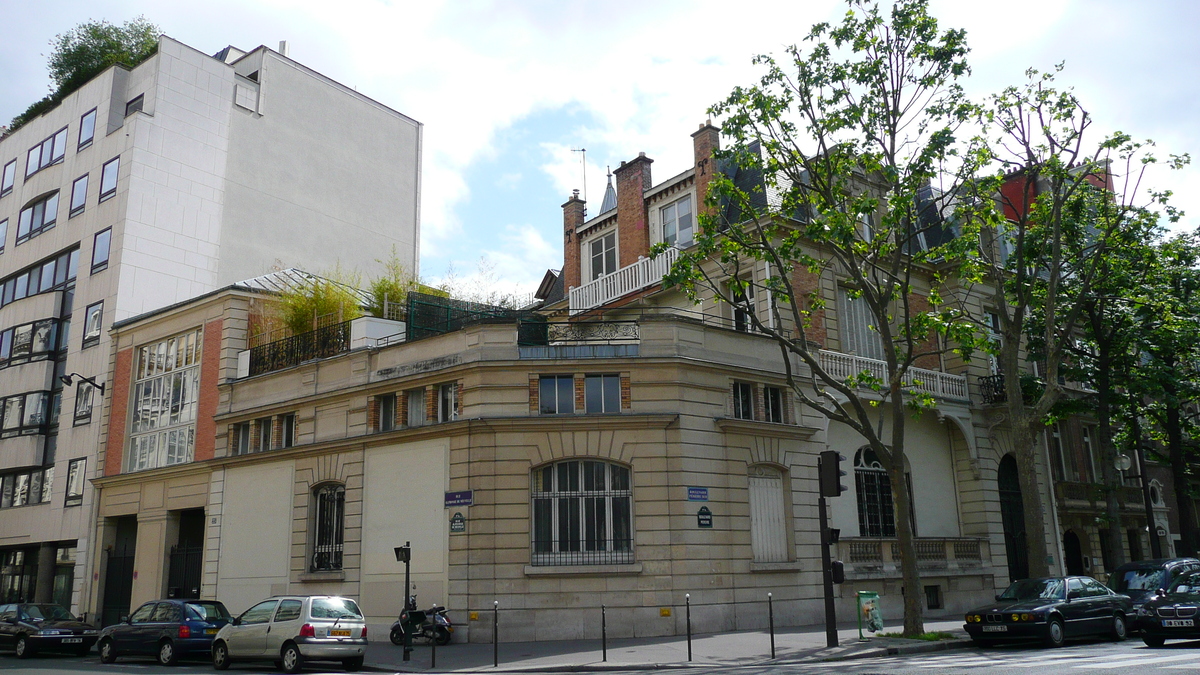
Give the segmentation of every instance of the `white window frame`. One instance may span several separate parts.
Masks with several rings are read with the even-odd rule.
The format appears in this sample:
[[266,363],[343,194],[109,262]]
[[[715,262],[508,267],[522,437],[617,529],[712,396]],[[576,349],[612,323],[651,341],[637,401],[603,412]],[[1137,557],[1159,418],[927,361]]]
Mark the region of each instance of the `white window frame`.
[[[563,460],[534,469],[531,474],[531,564],[536,566],[555,565],[589,565],[626,564],[634,562],[634,531],[632,469],[626,465],[593,458],[576,458]],[[603,486],[596,487],[597,465],[602,466]]]
[[[692,206],[692,194],[687,194],[673,202],[660,208],[660,217],[662,241],[678,248],[685,248],[694,242],[695,230],[695,210]],[[681,216],[686,216],[686,227],[681,222]],[[686,206],[686,213],[680,212]]]
[[131,431],[125,470],[131,472],[191,462],[194,458],[195,430],[198,408],[203,332],[202,327],[140,346],[135,353],[133,392],[130,399]]
[[[619,262],[619,244],[616,230],[612,229],[588,240],[584,244],[589,266],[589,280],[594,280],[614,273],[620,269]],[[597,243],[601,245],[598,253],[593,249]]]
[[458,419],[457,404],[457,382],[452,382],[443,384],[438,387],[438,422],[449,422]]
[[876,319],[871,313],[865,300],[861,297],[852,298],[847,288],[839,287],[839,330],[842,341],[842,352],[880,361],[884,360],[882,338],[878,331],[871,328]]

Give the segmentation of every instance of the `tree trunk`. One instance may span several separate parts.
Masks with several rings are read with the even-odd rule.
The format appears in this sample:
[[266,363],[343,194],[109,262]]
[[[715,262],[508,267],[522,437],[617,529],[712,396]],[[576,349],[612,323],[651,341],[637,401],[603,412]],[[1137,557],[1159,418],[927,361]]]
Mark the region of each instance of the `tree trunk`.
[[897,538],[900,551],[904,607],[904,636],[915,636],[924,633],[922,591],[918,568],[907,478],[904,469],[904,457],[902,452],[898,453],[893,452],[893,460],[888,471],[895,511],[895,522]]
[[1112,440],[1111,407],[1112,388],[1110,375],[1111,357],[1105,345],[1101,343],[1096,365],[1098,436],[1098,446],[1100,457],[1102,479],[1105,486],[1107,526],[1101,530],[1101,536],[1107,537],[1111,561],[1104,561],[1106,565],[1111,562],[1110,572],[1125,562],[1122,534],[1123,529],[1119,497],[1122,486],[1121,478],[1115,466],[1115,454]]
[[1045,526],[1045,517],[1040,482],[1037,470],[1038,433],[1043,429],[1043,425],[1031,416],[1024,404],[1018,376],[1005,376],[1005,389],[1010,420],[1010,432],[1017,464],[1023,504],[1029,578],[1050,576]]

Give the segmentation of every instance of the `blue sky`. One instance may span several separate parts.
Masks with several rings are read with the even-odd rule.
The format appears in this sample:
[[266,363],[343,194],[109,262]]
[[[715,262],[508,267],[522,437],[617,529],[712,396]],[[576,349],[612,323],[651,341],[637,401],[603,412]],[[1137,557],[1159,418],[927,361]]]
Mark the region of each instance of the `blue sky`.
[[[587,185],[594,208],[602,197],[605,167],[647,152],[658,181],[682,171],[691,163],[691,133],[705,118],[706,107],[756,75],[750,57],[799,41],[813,21],[836,20],[845,6],[832,0],[714,2],[681,0],[581,2],[562,0],[519,1],[213,0],[204,3],[139,0],[0,0],[6,38],[0,42],[0,119],[9,119],[48,91],[45,58],[52,36],[90,18],[122,22],[141,13],[175,38],[210,54],[230,43],[245,49],[289,40],[291,57],[426,124],[422,205],[422,276],[436,283],[452,268],[463,283],[469,282],[482,258],[499,290],[532,291],[547,268],[561,266],[561,203],[583,182],[579,155],[570,148],[587,147]],[[1020,82],[1027,67],[1046,69],[1066,61],[1060,82],[1072,85],[1096,118],[1099,132],[1120,129],[1158,142],[1160,152],[1197,152],[1200,135],[1194,112],[1200,99],[1200,41],[1195,40],[1200,4],[1187,0],[1014,0],[1004,3],[933,0],[933,9],[944,25],[966,28],[972,49],[969,93],[978,96]],[[1200,222],[1200,169],[1151,175],[1153,185],[1173,189],[1192,229]]]

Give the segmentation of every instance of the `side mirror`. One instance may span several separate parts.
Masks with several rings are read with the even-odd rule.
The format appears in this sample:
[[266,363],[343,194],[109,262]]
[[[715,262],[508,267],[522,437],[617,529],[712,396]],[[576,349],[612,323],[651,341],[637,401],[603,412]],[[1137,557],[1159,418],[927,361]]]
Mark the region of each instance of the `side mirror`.
[[236,626],[242,624],[242,620],[240,616],[238,617],[237,617],[232,620],[232,624]]
[[1158,588],[1155,592],[1156,596],[1162,597],[1166,595],[1166,590],[1163,588]]
[[995,596],[995,600],[998,601],[1002,600],[1001,599],[1001,595],[1000,594],[996,594]]
[[126,615],[127,616],[121,616],[119,620],[119,624],[120,623],[126,624],[131,623],[130,618],[130,617]]

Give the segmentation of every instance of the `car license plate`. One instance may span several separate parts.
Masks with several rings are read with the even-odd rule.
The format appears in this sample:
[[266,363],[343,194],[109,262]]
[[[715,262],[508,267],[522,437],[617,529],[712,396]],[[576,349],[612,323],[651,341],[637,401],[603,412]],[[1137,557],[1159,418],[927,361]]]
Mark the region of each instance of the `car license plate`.
[[62,643],[67,644],[71,644],[82,643],[84,639],[77,637],[68,637],[70,638],[65,638],[61,640]]
[[986,625],[982,627],[983,632],[1007,632],[1007,626],[1003,625]]
[[205,634],[210,635],[214,635],[218,633],[218,629],[216,628],[209,628],[205,629]]
[[329,635],[335,637],[349,637],[352,632],[348,629],[332,629],[329,631]]
[[1162,622],[1163,627],[1194,627],[1194,619],[1163,619]]

